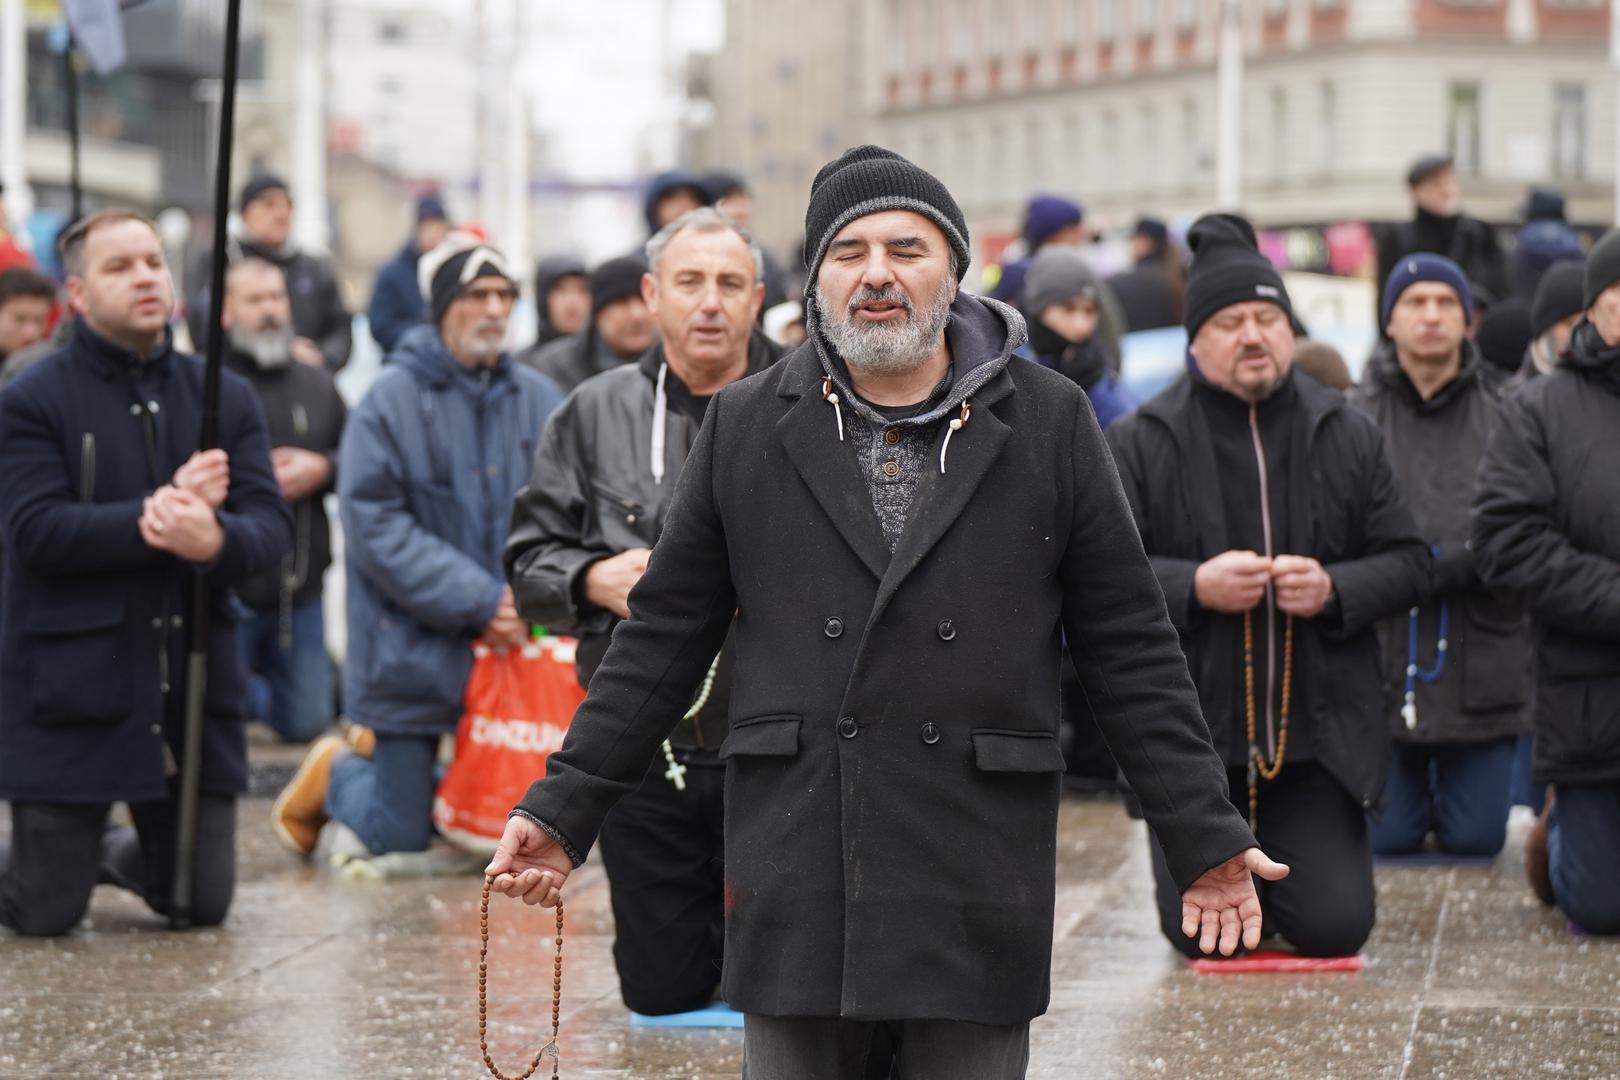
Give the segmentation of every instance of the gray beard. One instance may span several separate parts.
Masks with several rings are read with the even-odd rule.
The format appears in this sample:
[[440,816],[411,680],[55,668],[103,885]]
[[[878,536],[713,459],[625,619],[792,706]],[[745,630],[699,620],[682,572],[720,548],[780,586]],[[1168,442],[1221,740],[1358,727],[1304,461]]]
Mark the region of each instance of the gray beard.
[[869,297],[857,292],[844,312],[832,313],[818,289],[816,304],[827,315],[822,329],[837,354],[852,370],[877,377],[908,374],[920,368],[933,354],[939,338],[949,319],[951,280],[947,277],[929,303],[919,312],[897,292],[885,297],[905,305],[908,317],[895,323],[862,324],[855,319],[854,307]]
[[234,349],[249,356],[257,367],[266,371],[284,370],[293,363],[290,348],[294,335],[291,326],[284,326],[277,330],[256,331],[237,326],[227,331],[229,341]]

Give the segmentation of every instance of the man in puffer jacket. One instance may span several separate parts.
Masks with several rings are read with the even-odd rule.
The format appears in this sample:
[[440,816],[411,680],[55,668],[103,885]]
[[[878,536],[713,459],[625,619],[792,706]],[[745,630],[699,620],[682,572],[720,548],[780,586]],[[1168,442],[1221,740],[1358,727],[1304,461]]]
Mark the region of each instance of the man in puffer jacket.
[[526,477],[543,425],[562,395],[548,379],[514,362],[502,349],[518,286],[501,255],[470,234],[454,233],[423,259],[419,276],[433,322],[407,332],[385,370],[351,416],[342,441],[338,474],[347,571],[348,651],[342,683],[348,719],[376,734],[368,756],[334,735],[318,739],[272,813],[282,843],[301,855],[311,853],[328,816],[349,827],[373,854],[424,850],[429,844],[438,738],[456,728],[477,640],[499,647],[520,646],[529,634],[499,570],[512,497]]

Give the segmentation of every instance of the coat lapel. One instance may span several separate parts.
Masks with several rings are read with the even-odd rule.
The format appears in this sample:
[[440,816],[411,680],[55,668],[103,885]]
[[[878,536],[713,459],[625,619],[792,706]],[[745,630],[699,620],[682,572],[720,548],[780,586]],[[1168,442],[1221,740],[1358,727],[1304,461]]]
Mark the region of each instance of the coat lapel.
[[897,590],[960,516],[1001,453],[1013,431],[990,407],[1013,391],[1010,375],[1003,371],[973,398],[974,407],[969,423],[951,436],[944,474],[938,469],[939,453],[949,425],[941,424],[922,480],[912,500],[906,526],[881,581],[870,621],[874,624]]
[[866,481],[860,476],[853,449],[839,441],[833,408],[822,400],[813,387],[803,387],[795,405],[778,421],[777,428],[790,460],[842,537],[877,579],[882,579],[890,560]]

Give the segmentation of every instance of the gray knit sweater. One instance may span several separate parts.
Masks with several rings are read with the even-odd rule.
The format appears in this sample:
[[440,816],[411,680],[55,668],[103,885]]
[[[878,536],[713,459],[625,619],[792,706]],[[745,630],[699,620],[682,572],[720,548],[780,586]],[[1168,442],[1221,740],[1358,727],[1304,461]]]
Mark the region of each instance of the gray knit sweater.
[[961,405],[1006,367],[1013,351],[1027,339],[1022,315],[1006,304],[961,292],[953,305],[946,332],[955,378],[947,393],[936,394],[915,418],[889,419],[860,399],[851,391],[846,367],[819,330],[819,319],[814,302],[809,305],[807,326],[825,372],[835,385],[842,408],[845,439],[852,445],[886,541],[892,553],[904,532],[910,508],[926,469],[941,469],[940,454],[948,421],[960,414]]

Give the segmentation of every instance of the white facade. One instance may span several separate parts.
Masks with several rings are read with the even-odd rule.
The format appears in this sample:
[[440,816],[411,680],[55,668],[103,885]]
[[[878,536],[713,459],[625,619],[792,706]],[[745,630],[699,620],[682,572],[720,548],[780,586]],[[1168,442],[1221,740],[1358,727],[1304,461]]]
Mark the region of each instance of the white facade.
[[[1243,210],[1261,224],[1316,224],[1342,220],[1405,218],[1411,212],[1403,177],[1409,162],[1426,152],[1455,151],[1470,211],[1495,220],[1516,221],[1528,184],[1549,182],[1567,193],[1572,219],[1593,224],[1614,220],[1615,74],[1607,59],[1607,6],[1584,0],[1244,0]],[[1217,0],[886,0],[870,5],[864,26],[850,28],[871,42],[867,101],[878,138],[938,173],[958,196],[974,230],[1013,231],[1028,193],[1049,189],[1079,198],[1098,223],[1123,225],[1144,211],[1168,217],[1211,209],[1215,200]]]
[[397,1],[333,0],[328,47],[329,116],[336,139],[355,138],[355,152],[410,181],[433,181],[451,189],[471,186],[478,174],[479,63],[488,52],[477,40],[471,5],[455,9]]

